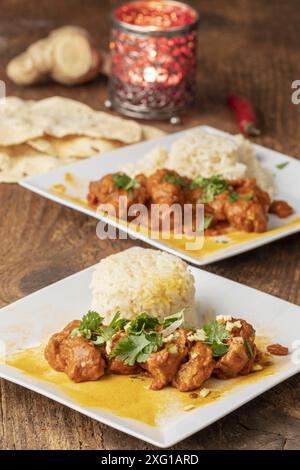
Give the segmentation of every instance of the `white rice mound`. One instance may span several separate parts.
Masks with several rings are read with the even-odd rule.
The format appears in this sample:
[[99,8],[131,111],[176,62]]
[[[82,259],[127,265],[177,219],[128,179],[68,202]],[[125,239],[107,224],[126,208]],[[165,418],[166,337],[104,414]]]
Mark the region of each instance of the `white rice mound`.
[[209,177],[215,175],[220,175],[227,179],[234,179],[250,177],[256,178],[257,184],[264,190],[268,192],[271,198],[273,197],[273,180],[271,172],[262,166],[255,155],[254,149],[251,143],[241,135],[233,136],[229,134],[219,135],[215,135],[202,130],[187,131],[187,132],[172,144],[169,153],[164,147],[158,147],[152,150],[144,157],[133,165],[128,166],[123,170],[129,172],[130,176],[135,176],[139,173],[143,173],[147,176],[152,173],[161,168],[168,168],[176,171],[182,176],[186,176],[190,178],[194,178],[198,176]]
[[143,312],[153,316],[157,316],[161,319],[184,309],[185,325],[196,325],[194,277],[188,269],[187,264],[179,258],[165,252],[137,247],[134,247],[110,256],[100,261],[94,271],[91,284],[92,296],[92,302],[91,309],[97,311],[100,315],[105,317],[105,323],[108,324],[112,319],[115,313],[119,310],[123,318],[130,319]]

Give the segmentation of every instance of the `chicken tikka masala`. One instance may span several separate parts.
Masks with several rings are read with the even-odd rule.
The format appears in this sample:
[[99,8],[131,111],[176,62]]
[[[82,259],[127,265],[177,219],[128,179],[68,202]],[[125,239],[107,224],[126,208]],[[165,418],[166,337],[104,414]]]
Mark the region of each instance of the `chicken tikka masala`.
[[[90,311],[80,320],[75,320],[70,323],[60,332],[51,337],[45,349],[45,357],[51,367],[57,371],[66,373],[74,382],[95,381],[108,374],[132,375],[145,374],[152,378],[151,389],[158,390],[170,385],[183,392],[193,391],[198,388],[212,375],[221,380],[249,374],[257,370],[256,364],[260,362],[262,355],[255,342],[255,331],[252,325],[241,319],[228,316],[220,316],[214,321],[209,322],[200,329],[183,327],[184,317],[182,312],[166,317],[162,321],[143,312],[131,321],[122,319],[118,311],[109,325],[103,325],[103,318],[96,312]],[[288,350],[280,345],[270,345],[270,353],[279,355],[288,354]]]
[[[268,193],[262,190],[257,184],[255,178],[227,180],[218,175],[207,178],[200,176],[193,180],[179,175],[176,171],[161,168],[147,178],[143,173],[133,178],[121,172],[106,175],[99,180],[90,182],[87,198],[90,205],[94,207],[110,204],[116,216],[120,218],[129,220],[134,219],[127,213],[133,204],[143,204],[150,208],[154,204],[160,205],[162,209],[160,215],[161,219],[170,215],[171,206],[177,204],[182,207],[186,204],[190,204],[194,215],[197,202],[204,204],[204,225],[205,235],[217,235],[229,230],[260,233],[266,231],[270,213],[274,214],[281,218],[287,217],[293,214],[293,210],[287,202],[279,200],[272,202]],[[120,201],[122,196],[126,203],[122,205]]]

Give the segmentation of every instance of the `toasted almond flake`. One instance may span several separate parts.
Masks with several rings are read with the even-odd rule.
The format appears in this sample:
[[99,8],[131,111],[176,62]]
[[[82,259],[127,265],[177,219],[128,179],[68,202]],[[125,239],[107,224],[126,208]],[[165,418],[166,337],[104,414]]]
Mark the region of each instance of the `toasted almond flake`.
[[226,331],[231,332],[234,327],[234,323],[233,323],[229,321],[228,322],[227,320],[226,325],[225,327]]
[[252,368],[252,371],[259,371],[263,370],[263,367],[259,364],[254,364]]
[[190,357],[192,358],[190,359],[194,359],[197,358],[199,354],[195,352],[193,352],[194,353],[191,353]]
[[225,322],[230,321],[232,320],[232,316],[230,315],[217,315],[216,320],[219,322]]
[[203,398],[207,397],[210,394],[210,390],[206,388],[203,388],[199,393],[199,395]]
[[190,333],[187,338],[189,342],[190,341],[205,341],[206,337],[206,335],[203,329],[197,329],[195,333]]
[[84,362],[81,362],[81,367],[83,367],[83,369],[86,365],[86,362],[82,361]]
[[163,337],[163,341],[164,343],[169,342],[173,340],[175,336],[173,332],[172,334],[171,334],[168,336],[164,338]]
[[195,408],[195,406],[191,404],[192,405],[187,405],[184,407],[184,411],[189,411]]

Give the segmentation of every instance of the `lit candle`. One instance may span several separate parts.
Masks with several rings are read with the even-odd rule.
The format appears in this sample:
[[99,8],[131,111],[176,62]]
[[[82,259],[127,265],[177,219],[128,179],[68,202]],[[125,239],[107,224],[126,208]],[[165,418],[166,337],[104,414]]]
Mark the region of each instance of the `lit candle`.
[[193,102],[195,97],[196,47],[198,16],[196,11],[186,4],[169,0],[155,1],[136,1],[127,3],[115,9],[113,13],[113,24],[110,45],[112,65],[110,79],[110,99],[114,108],[124,114],[135,117],[150,118],[167,118],[177,115]]

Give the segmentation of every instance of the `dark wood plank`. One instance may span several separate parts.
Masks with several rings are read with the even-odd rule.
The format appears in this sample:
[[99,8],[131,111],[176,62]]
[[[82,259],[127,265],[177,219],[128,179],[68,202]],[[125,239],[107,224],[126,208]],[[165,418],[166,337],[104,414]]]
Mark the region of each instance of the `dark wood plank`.
[[[300,107],[291,103],[291,82],[300,77],[299,50],[299,6],[297,0],[235,0],[224,2],[220,0],[196,1],[190,2],[199,9],[201,20],[199,48],[198,99],[195,109],[189,112],[178,129],[202,123],[209,124],[231,132],[237,132],[235,121],[225,104],[227,94],[231,91],[248,95],[259,110],[264,132],[257,142],[300,158],[300,146],[297,131],[300,127]],[[129,240],[115,241],[99,241],[95,234],[96,221],[37,196],[15,185],[1,185],[0,190],[0,307],[5,305],[34,291],[88,266],[110,254],[140,243]],[[0,23],[0,79],[6,80],[8,94],[36,99],[57,94],[81,100],[99,109],[104,109],[103,103],[106,96],[106,78],[100,78],[89,85],[67,88],[54,84],[21,88],[7,81],[5,74],[7,61],[29,44],[55,27],[65,24],[77,24],[88,28],[103,48],[107,44],[109,29],[108,15],[110,8],[118,2],[90,0],[39,1],[29,0],[2,0]],[[0,387],[0,449],[152,449],[149,445],[109,428],[38,395],[2,380]],[[296,376],[277,387],[203,431],[177,445],[176,449],[254,449],[300,449],[300,377]],[[207,270],[262,290],[300,305],[300,246],[299,235],[294,235],[265,247],[206,267]],[[175,131],[166,123],[154,123],[168,131]]]

